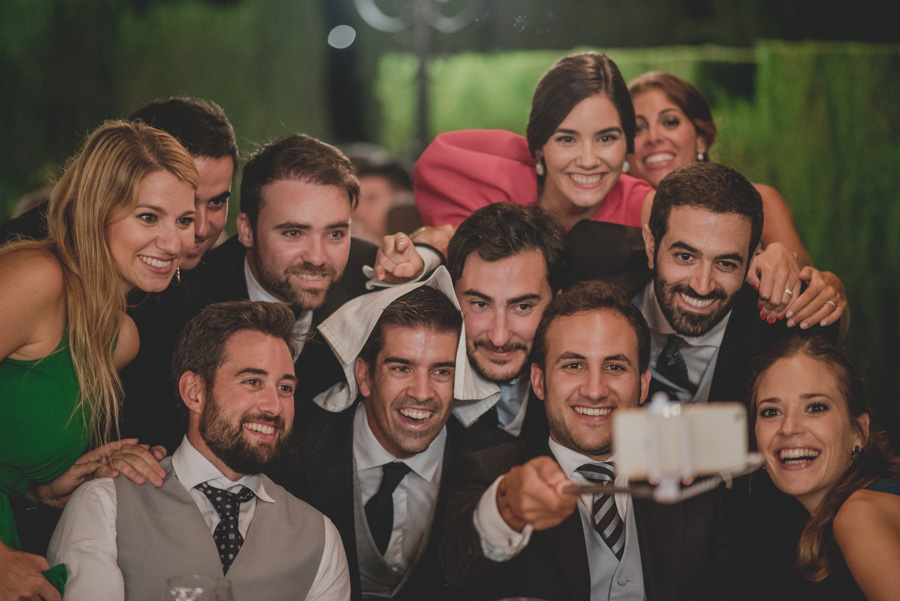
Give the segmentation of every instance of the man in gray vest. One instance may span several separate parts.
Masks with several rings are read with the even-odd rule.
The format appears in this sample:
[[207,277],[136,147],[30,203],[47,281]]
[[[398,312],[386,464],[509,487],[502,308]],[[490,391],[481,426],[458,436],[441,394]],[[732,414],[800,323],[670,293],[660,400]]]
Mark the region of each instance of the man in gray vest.
[[295,342],[293,313],[283,304],[237,301],[209,306],[186,326],[176,347],[173,374],[188,414],[188,433],[172,457],[161,462],[167,475],[161,488],[135,484],[123,478],[94,480],[80,487],[67,506],[52,539],[49,554],[55,563],[66,563],[69,573],[66,600],[158,600],[169,577],[194,574],[229,578],[236,599],[346,601],[350,594],[348,569],[340,538],[332,522],[260,473],[278,456],[293,422],[293,393],[297,384],[292,357]]
[[446,510],[441,561],[450,585],[473,591],[473,597],[486,601],[510,597],[530,597],[560,601],[601,601],[610,600],[659,601],[733,599],[724,589],[732,579],[723,497],[715,490],[674,505],[661,505],[623,495],[573,495],[570,482],[613,481],[616,477],[611,442],[613,416],[622,409],[636,408],[646,397],[649,384],[649,328],[624,291],[613,285],[596,281],[580,283],[556,296],[545,310],[534,340],[530,378],[536,396],[544,401],[550,432],[549,439],[503,445],[465,457],[458,466]]

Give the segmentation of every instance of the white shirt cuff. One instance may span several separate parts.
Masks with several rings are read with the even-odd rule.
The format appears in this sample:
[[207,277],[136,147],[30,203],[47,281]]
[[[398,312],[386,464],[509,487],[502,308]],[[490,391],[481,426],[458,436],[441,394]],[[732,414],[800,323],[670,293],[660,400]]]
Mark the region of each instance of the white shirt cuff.
[[486,558],[498,562],[507,561],[517,556],[529,543],[534,528],[528,523],[521,533],[514,530],[501,517],[496,501],[497,489],[503,476],[499,476],[483,494],[474,513],[473,521],[480,538],[482,551]]

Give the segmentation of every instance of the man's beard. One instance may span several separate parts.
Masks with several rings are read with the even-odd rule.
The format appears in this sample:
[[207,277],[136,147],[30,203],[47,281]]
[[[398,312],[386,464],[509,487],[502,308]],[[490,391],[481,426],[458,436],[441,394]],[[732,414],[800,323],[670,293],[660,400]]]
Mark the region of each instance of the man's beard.
[[[302,264],[290,266],[280,274],[270,270],[260,261],[258,265],[261,284],[270,292],[284,299],[296,309],[300,311],[308,309],[313,310],[320,308],[332,286],[341,278],[343,271],[339,272],[330,265],[315,265],[307,262]],[[329,280],[328,286],[324,288],[304,288],[292,284],[291,276],[299,276],[302,275],[323,276]]]
[[[286,426],[283,419],[279,416],[274,417],[262,414],[248,414],[241,417],[241,422],[233,425],[224,414],[210,389],[207,402],[202,414],[199,426],[201,436],[209,449],[227,466],[233,471],[242,475],[262,473],[276,461],[285,445],[290,426]],[[275,427],[278,436],[274,443],[267,445],[262,444],[256,445],[250,443],[243,434],[243,423],[250,421],[269,424]]]
[[[731,309],[737,297],[739,290],[729,297],[722,289],[716,288],[707,295],[701,295],[697,293],[689,286],[682,284],[668,284],[660,279],[659,275],[655,274],[654,279],[655,291],[660,308],[671,326],[679,335],[693,337],[701,336],[708,332],[726,316]],[[700,300],[707,300],[716,299],[720,301],[714,311],[710,313],[696,313],[685,310],[679,303],[677,294],[682,294]]]
[[[466,344],[467,356],[474,371],[486,380],[499,383],[512,381],[520,376],[528,366],[528,357],[530,350],[524,344],[511,342],[501,347],[497,347],[484,340],[475,340]],[[480,347],[501,352],[506,352],[514,350],[522,350],[524,354],[521,365],[516,366],[511,363],[496,363],[485,357],[480,357],[475,354]],[[479,358],[488,364],[484,367],[479,363]]]

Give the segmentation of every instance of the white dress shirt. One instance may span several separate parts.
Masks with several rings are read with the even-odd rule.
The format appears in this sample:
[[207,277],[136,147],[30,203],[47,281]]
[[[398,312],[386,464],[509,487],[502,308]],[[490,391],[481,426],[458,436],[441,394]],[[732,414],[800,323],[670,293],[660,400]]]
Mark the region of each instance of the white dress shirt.
[[[115,485],[111,477],[89,481],[77,488],[64,510],[50,542],[47,556],[51,564],[66,563],[68,574],[65,597],[66,601],[124,601],[124,581],[117,563],[116,527],[117,511],[117,495]],[[193,487],[203,482],[234,492],[241,486],[249,487],[257,496],[241,505],[238,528],[242,535],[246,535],[258,502],[269,503],[275,502],[266,491],[259,475],[247,475],[235,482],[228,479],[185,438],[172,457],[174,475],[197,505],[212,534],[220,519],[217,511],[206,495]],[[305,601],[346,601],[351,597],[347,562],[339,534],[331,521],[325,516],[325,544],[317,575]]]
[[353,433],[353,449],[362,502],[366,504],[378,490],[383,476],[383,464],[401,460],[412,469],[402,480],[392,494],[394,516],[391,537],[384,557],[389,566],[399,571],[407,571],[415,559],[423,538],[427,534],[430,516],[437,499],[447,434],[445,426],[426,450],[408,459],[397,458],[382,447],[369,427],[364,403],[360,403],[354,416]]
[[[473,517],[475,527],[480,536],[482,549],[485,557],[494,561],[507,561],[518,555],[527,545],[533,532],[532,526],[528,523],[521,533],[514,530],[503,520],[496,502],[497,488],[503,476],[501,474],[482,495]],[[552,453],[567,477],[577,482],[589,483],[582,475],[576,472],[577,468],[586,463],[596,461],[588,457],[561,445],[550,438],[549,445]],[[592,494],[580,495],[578,506],[585,532],[597,532],[593,527],[592,506]],[[625,521],[631,504],[629,495],[622,493],[615,493],[615,501],[620,517]],[[592,556],[592,543],[605,544],[597,533],[596,542],[590,535],[586,537],[588,545],[588,557]],[[624,480],[617,477],[615,482],[620,483]],[[615,461],[611,456],[607,461]]]
[[[276,297],[270,293],[257,281],[250,268],[248,259],[245,255],[244,266],[244,272],[248,293],[249,300],[279,303],[285,304],[285,301]],[[298,337],[297,347],[293,356],[295,363],[305,344],[306,335],[310,332],[312,325],[313,312],[310,308],[302,311],[295,323],[294,332]]]
[[687,367],[688,377],[691,383],[698,387],[696,393],[692,394],[658,374],[655,367],[659,356],[666,344],[668,335],[676,333],[661,310],[655,291],[654,283],[652,279],[635,298],[634,302],[646,319],[650,329],[651,339],[651,351],[650,364],[652,376],[677,391],[677,396],[681,402],[707,402],[719,352],[727,325],[731,316],[731,311],[707,333],[697,337],[681,336],[686,344],[680,351]]

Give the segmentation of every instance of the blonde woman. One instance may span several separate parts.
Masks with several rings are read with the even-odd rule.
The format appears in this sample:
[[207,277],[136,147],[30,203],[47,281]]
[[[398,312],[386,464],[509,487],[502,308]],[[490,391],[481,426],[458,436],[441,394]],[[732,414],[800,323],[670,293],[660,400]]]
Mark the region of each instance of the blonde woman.
[[[150,292],[165,290],[193,243],[194,195],[199,174],[189,153],[170,135],[142,124],[109,121],[90,134],[81,151],[72,159],[53,192],[48,217],[48,239],[15,243],[0,248],[0,601],[16,598],[60,598],[46,578],[60,585],[66,577],[50,572],[45,579],[41,572],[49,567],[43,558],[17,551],[18,541],[8,499],[18,495],[61,508],[76,486],[108,462],[109,453],[134,440],[107,444],[117,421],[121,390],[118,371],[136,355],[139,343],[135,326],[125,312],[126,292],[135,288]],[[95,450],[82,456],[89,443]]]

